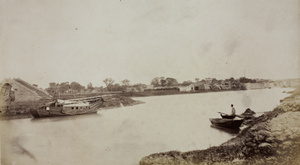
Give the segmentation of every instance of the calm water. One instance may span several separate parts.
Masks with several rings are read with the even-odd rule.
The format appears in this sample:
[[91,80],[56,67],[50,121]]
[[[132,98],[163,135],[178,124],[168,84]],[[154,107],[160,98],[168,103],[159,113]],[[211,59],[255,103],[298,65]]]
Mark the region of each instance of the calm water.
[[279,100],[287,96],[287,94],[281,92],[288,89],[276,89],[253,90],[233,92],[225,92],[198,94],[165,96],[134,98],[147,103],[139,105],[99,111],[98,114],[68,117],[49,118],[41,119],[25,119],[5,121],[1,121],[1,156],[2,164],[56,164],[73,164],[77,165],[86,164],[117,165],[137,165],[141,158],[152,153],[170,151],[170,150],[187,151],[200,149],[204,149],[210,146],[218,145],[232,138],[234,134],[222,131],[211,127],[209,120],[212,117],[219,117],[218,111],[226,112],[230,112],[230,104],[234,104],[238,114],[244,112],[247,107],[259,113],[271,110],[279,104]]

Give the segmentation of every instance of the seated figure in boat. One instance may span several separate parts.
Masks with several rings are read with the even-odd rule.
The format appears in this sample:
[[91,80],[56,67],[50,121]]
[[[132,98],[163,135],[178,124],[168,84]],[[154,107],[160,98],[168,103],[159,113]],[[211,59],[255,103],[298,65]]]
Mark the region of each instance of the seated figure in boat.
[[231,114],[229,114],[221,113],[221,117],[227,119],[232,119],[236,117],[236,112],[234,107],[232,103],[231,105],[231,109],[232,107]]

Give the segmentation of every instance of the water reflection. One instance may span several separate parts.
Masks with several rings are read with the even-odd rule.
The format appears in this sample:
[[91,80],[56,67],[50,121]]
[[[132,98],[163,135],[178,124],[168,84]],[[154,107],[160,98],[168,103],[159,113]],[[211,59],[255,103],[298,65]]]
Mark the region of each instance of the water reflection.
[[34,123],[45,122],[61,122],[67,120],[79,120],[87,118],[91,119],[96,118],[102,117],[101,116],[101,114],[96,113],[94,114],[86,114],[82,115],[66,116],[53,117],[41,118],[33,118],[29,120]]
[[211,127],[212,128],[218,130],[219,132],[223,132],[227,133],[231,135],[236,135],[242,130],[240,128],[236,129],[232,129],[223,127],[219,127],[212,124]]

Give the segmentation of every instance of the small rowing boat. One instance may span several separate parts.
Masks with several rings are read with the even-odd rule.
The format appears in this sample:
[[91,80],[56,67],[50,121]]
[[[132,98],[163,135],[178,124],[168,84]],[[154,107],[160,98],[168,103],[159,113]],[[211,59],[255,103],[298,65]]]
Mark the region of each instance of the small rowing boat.
[[212,118],[208,119],[210,120],[212,124],[216,126],[229,128],[234,129],[238,129],[241,125],[243,123],[244,119],[236,119],[238,118],[233,119],[217,118]]

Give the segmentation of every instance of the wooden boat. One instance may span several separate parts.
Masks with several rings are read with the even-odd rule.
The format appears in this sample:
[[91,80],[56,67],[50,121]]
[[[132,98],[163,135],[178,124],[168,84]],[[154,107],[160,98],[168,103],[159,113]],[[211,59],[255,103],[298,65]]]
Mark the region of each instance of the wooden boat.
[[94,97],[82,98],[78,99],[64,100],[56,100],[48,103],[36,109],[30,109],[30,113],[31,113],[33,117],[38,118],[47,117],[66,116],[79,115],[86,114],[97,113],[97,111],[101,106],[103,102],[103,98],[100,96],[96,96]]
[[244,119],[236,119],[238,118],[233,119],[217,118],[212,118],[208,119],[210,120],[212,124],[216,126],[229,128],[234,129],[238,129],[241,125],[243,123]]
[[236,115],[228,115],[220,114],[223,119],[232,119],[236,117]]

